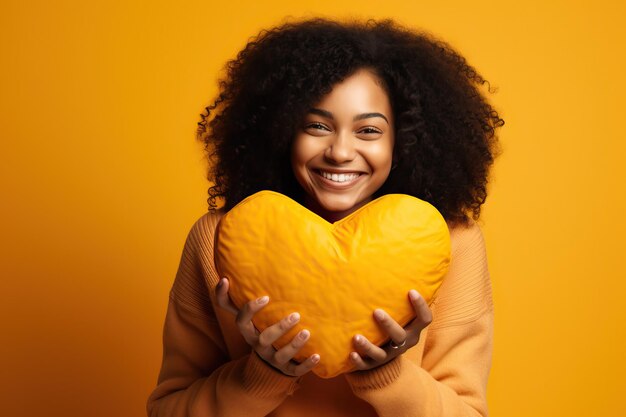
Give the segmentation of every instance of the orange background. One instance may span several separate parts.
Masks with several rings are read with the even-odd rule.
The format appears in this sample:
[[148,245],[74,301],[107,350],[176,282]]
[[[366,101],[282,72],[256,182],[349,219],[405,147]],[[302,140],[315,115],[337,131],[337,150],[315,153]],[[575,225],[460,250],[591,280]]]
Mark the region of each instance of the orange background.
[[496,313],[495,351],[488,393],[492,416],[624,416],[626,329],[624,257],[626,235],[624,101],[626,94],[624,50],[624,2],[592,1],[461,2],[336,0],[294,5],[287,1],[214,3],[197,1],[174,5],[172,1],[2,1],[0,8],[0,71],[1,203],[0,366],[0,414],[8,416],[143,416],[146,398],[155,385],[161,358],[161,333],[168,294],[188,229],[206,209],[206,186],[201,148],[193,136],[200,113],[216,92],[216,78],[223,64],[262,28],[279,23],[284,16],[392,17],[410,26],[427,29],[453,44],[500,91],[490,97],[507,122],[501,133],[504,151],[495,168],[483,221],[493,282]]

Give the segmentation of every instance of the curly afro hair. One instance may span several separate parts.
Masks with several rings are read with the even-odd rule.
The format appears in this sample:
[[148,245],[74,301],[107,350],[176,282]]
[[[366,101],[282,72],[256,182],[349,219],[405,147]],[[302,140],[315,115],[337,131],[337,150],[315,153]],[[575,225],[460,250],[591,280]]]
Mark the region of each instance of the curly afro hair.
[[429,202],[438,209],[448,222],[467,224],[471,218],[478,220],[482,205],[486,200],[489,169],[500,150],[495,130],[505,123],[481,93],[481,86],[489,83],[451,46],[427,33],[411,31],[390,20],[344,23],[320,18],[291,23],[260,32],[236,57],[225,65],[226,76],[220,80],[218,96],[202,115],[198,127],[198,139],[204,143],[209,165],[208,178],[214,185],[209,188],[209,210],[215,210],[217,197],[223,200],[227,211],[247,196],[264,189],[280,192],[302,203],[305,193],[297,182],[290,165],[290,149],[295,133],[309,109],[331,91],[335,85],[364,67],[380,78],[389,95],[395,121],[394,169],[373,198],[390,193],[408,194]]

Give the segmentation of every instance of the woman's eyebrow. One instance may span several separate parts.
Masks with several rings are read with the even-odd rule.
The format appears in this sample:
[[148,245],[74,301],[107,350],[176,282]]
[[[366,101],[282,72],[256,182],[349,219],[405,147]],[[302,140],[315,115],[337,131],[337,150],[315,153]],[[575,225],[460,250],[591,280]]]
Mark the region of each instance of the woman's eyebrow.
[[[375,112],[367,113],[360,114],[354,117],[353,121],[363,120],[364,119],[376,117],[381,117],[389,124],[388,120],[383,114]],[[322,109],[316,108],[312,108],[308,111],[310,113],[322,116],[332,120],[334,120],[334,115],[330,112]]]

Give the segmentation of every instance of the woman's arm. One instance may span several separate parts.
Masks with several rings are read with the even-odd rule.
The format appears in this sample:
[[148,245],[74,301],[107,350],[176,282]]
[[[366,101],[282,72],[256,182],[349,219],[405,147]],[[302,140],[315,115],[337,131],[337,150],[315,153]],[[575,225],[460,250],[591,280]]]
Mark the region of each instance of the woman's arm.
[[493,312],[491,288],[483,236],[478,225],[474,224],[467,228],[462,227],[451,230],[452,248],[452,260],[449,271],[432,306],[433,320],[427,330],[421,367],[403,355],[378,368],[345,374],[355,394],[372,405],[381,417],[426,416],[432,417],[457,416],[487,416],[486,389],[491,363],[493,336]]
[[163,331],[163,359],[157,385],[146,403],[149,417],[170,417],[265,416],[277,407],[297,386],[298,378],[287,376],[267,365],[255,354],[248,354],[236,360],[230,360],[221,330],[215,315],[205,277],[213,273],[213,235],[218,216],[208,213],[195,223],[187,238],[176,277],[171,292]]

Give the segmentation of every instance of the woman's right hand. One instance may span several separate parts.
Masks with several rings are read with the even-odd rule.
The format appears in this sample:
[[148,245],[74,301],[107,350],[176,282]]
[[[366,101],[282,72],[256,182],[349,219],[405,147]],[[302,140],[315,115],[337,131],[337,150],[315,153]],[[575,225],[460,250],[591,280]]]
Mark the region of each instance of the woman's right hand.
[[290,330],[300,319],[299,314],[295,312],[276,323],[259,332],[252,323],[252,319],[255,314],[268,304],[270,298],[266,296],[247,302],[240,310],[232,303],[228,294],[229,284],[228,278],[223,277],[218,283],[216,290],[217,305],[236,315],[236,323],[244,339],[265,362],[288,376],[301,376],[307,373],[319,363],[320,358],[319,354],[313,354],[300,364],[292,360],[294,356],[306,343],[309,337],[309,333],[306,329],[299,332],[288,344],[277,350],[271,345],[278,339]]

